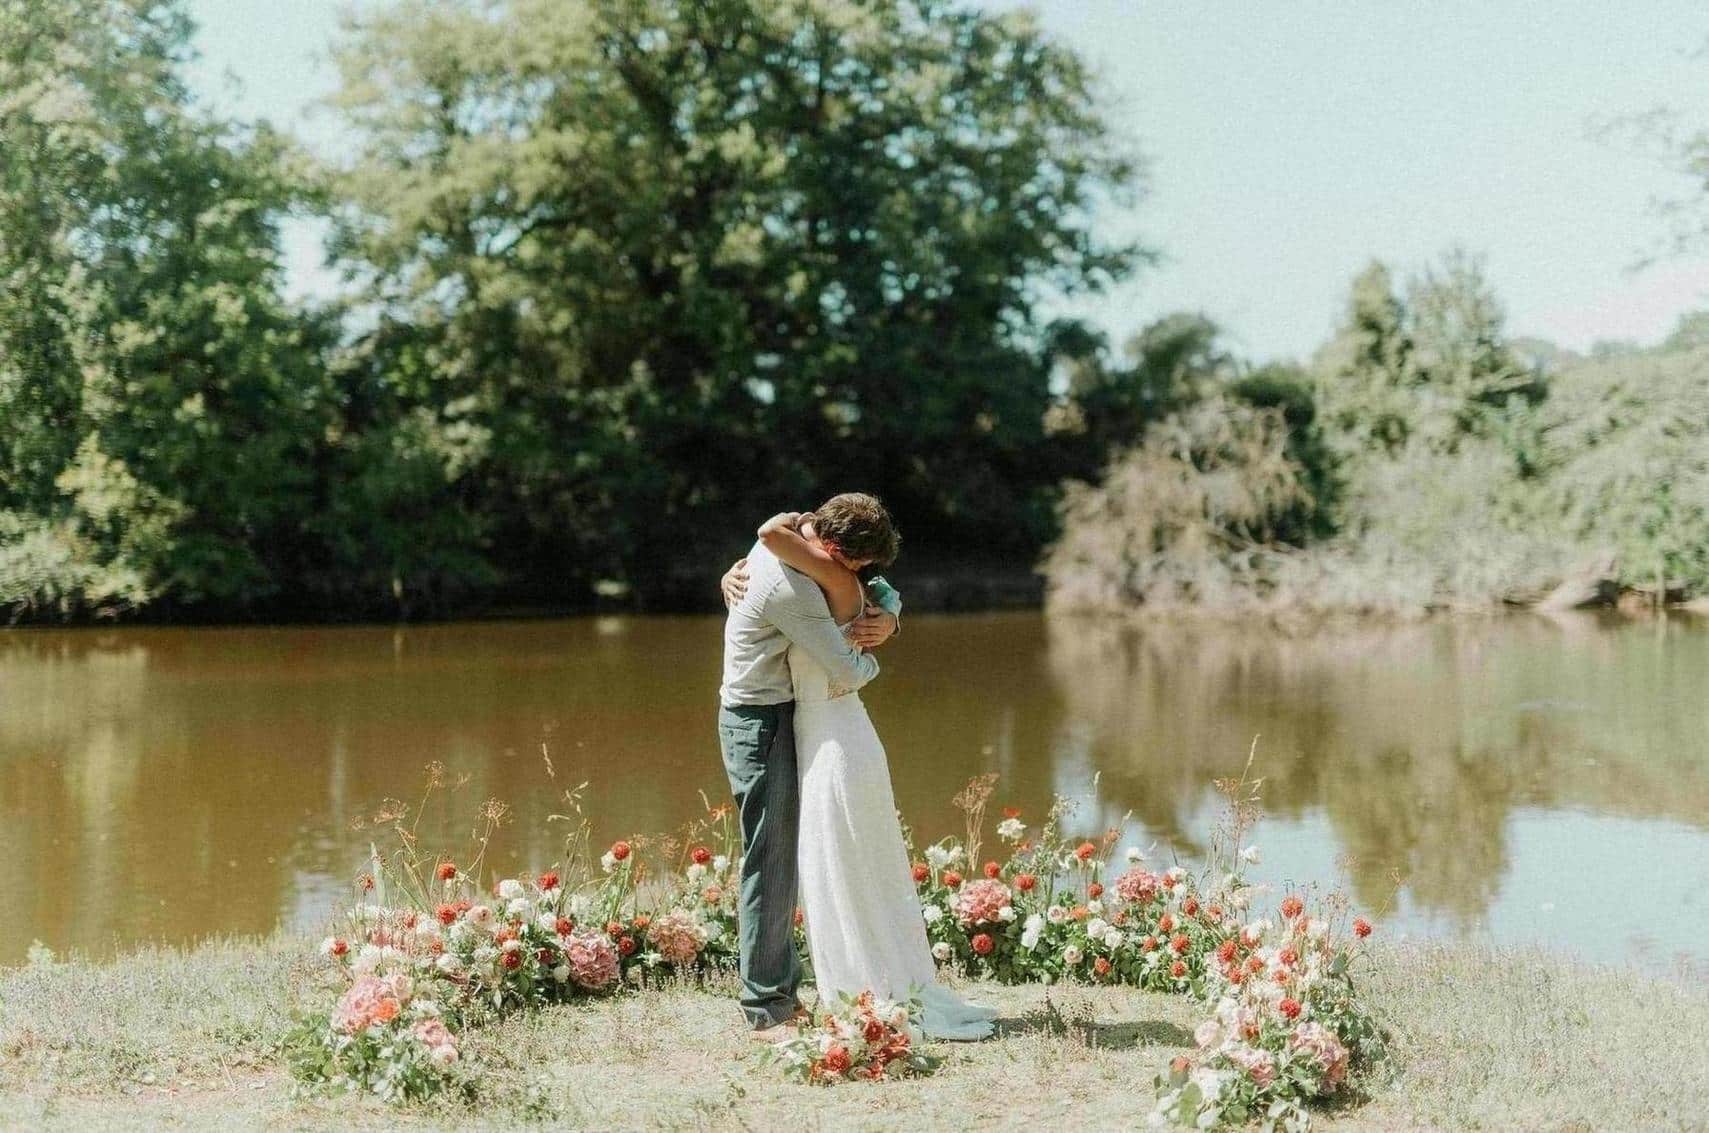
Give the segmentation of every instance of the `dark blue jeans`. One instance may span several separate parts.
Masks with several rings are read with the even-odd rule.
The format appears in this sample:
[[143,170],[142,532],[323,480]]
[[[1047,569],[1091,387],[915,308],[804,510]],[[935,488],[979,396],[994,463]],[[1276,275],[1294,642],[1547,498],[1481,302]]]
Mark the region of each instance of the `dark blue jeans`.
[[793,920],[797,902],[799,795],[793,725],[794,703],[776,705],[722,707],[718,718],[722,756],[739,815],[744,851],[740,880],[740,974],[743,986],[741,1006],[750,1024],[759,1029],[790,1020],[798,1005],[797,992],[802,973],[794,941]]

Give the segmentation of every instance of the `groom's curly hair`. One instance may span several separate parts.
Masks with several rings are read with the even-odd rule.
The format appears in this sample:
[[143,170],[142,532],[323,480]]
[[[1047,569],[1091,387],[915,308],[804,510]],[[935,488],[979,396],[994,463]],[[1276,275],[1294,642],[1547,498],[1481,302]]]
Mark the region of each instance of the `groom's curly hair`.
[[814,512],[814,531],[823,542],[833,545],[849,559],[870,561],[873,566],[883,567],[893,563],[899,553],[901,538],[887,510],[876,497],[863,493],[843,493],[830,498]]

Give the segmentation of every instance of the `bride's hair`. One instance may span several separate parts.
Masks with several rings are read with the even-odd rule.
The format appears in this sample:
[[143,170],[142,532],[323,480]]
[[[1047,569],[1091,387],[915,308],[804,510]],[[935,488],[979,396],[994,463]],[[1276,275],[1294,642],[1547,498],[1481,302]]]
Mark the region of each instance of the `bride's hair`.
[[829,499],[813,513],[814,531],[823,542],[835,546],[840,553],[849,559],[870,561],[875,566],[887,566],[894,561],[899,551],[901,539],[888,512],[876,497],[864,493],[843,493]]

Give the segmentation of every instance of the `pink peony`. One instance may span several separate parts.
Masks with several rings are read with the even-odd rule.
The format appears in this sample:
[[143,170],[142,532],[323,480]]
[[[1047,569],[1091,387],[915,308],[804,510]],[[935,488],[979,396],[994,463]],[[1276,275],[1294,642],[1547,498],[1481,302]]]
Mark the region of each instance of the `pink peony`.
[[619,977],[619,958],[617,950],[610,938],[600,933],[582,932],[570,935],[563,944],[563,955],[573,981],[586,990],[599,990],[613,983]]
[[1276,1076],[1276,1066],[1274,1058],[1269,1051],[1242,1045],[1229,1047],[1225,1052],[1228,1059],[1243,1069],[1257,1086],[1264,1087],[1273,1082]]
[[1328,1028],[1317,1022],[1306,1022],[1296,1029],[1289,1043],[1297,1051],[1304,1053],[1317,1062],[1322,1072],[1325,1086],[1325,1092],[1333,1091],[1345,1077],[1349,1060],[1349,1051]]
[[1116,880],[1115,887],[1118,895],[1123,901],[1136,904],[1145,904],[1155,897],[1160,882],[1157,876],[1138,867],[1129,869]]
[[416,1023],[412,1031],[417,1040],[427,1049],[430,1059],[435,1066],[445,1068],[456,1062],[459,1056],[456,1036],[437,1017],[424,1019]]
[[399,977],[384,978],[371,975],[365,975],[358,978],[339,1000],[333,1015],[333,1026],[346,1033],[355,1034],[373,1025],[388,1023],[400,1014],[407,995],[407,984]]
[[668,961],[679,966],[692,965],[705,941],[705,933],[693,916],[684,910],[674,910],[654,920],[649,928],[649,939],[658,952]]
[[954,911],[963,926],[994,922],[1000,919],[1001,910],[1011,904],[1011,894],[1007,885],[998,880],[982,879],[968,884],[959,891],[952,902]]

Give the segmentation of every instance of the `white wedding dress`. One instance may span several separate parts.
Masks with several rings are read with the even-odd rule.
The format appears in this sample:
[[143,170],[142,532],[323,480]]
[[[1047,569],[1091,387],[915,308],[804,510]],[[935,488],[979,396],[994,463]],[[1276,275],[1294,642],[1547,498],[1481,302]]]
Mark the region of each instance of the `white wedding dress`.
[[894,801],[886,754],[858,694],[833,688],[827,671],[804,650],[791,646],[788,656],[795,697],[795,727],[800,783],[799,869],[802,901],[814,977],[822,1003],[832,1004],[842,992],[852,995],[868,990],[883,999],[919,998],[923,1007],[923,1028],[930,1037],[974,1042],[991,1036],[996,1011],[968,1003],[937,979]]

